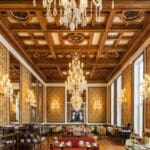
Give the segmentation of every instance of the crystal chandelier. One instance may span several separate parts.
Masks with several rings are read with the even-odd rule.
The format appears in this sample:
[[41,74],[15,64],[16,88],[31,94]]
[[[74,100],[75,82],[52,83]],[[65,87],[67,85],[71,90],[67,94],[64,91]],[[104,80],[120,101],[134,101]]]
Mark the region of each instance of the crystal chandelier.
[[[43,0],[43,8],[46,8],[47,10],[46,16],[48,20],[51,20],[51,17],[55,16],[53,17],[59,16],[59,20],[61,27],[62,25],[66,27],[66,28],[70,28],[71,31],[75,31],[73,30],[78,29],[79,24],[80,25],[83,27],[85,27],[86,26],[88,21],[87,18],[88,17],[90,17],[90,21],[92,19],[93,11],[93,9],[96,9],[96,21],[100,14],[100,13],[102,9],[102,0],[91,0],[91,3],[88,3],[88,0]],[[33,4],[35,8],[36,5],[36,1],[38,0],[33,0]],[[112,10],[114,7],[114,0],[112,0]],[[87,8],[89,13],[90,11],[90,14],[87,14]]]
[[3,96],[11,97],[13,94],[13,88],[11,82],[9,78],[9,76],[10,75],[6,74],[2,77],[1,76],[0,83],[0,89],[2,93],[0,93],[5,95]]
[[71,63],[69,63],[69,70],[68,74],[69,74],[66,81],[65,82],[65,86],[67,90],[69,90],[70,93],[73,93],[74,91],[78,91],[80,95],[83,91],[84,90],[86,90],[87,85],[87,81],[85,79],[83,72],[83,63],[81,63],[79,59],[79,55],[77,54],[76,53],[73,57],[73,59]]
[[76,91],[74,92],[73,93],[71,99],[71,103],[73,108],[75,111],[79,111],[82,105],[83,100],[82,99],[82,98],[78,92]]
[[85,79],[83,72],[83,63],[81,63],[79,59],[79,55],[76,53],[73,57],[73,59],[71,63],[69,63],[69,68],[67,80],[65,82],[65,88],[72,94],[71,101],[72,107],[73,107],[75,111],[79,111],[82,105],[83,100],[82,99],[81,95],[84,89],[85,91],[87,87],[87,81]]
[[145,99],[146,99],[150,98],[150,75],[146,74],[145,73],[144,79],[142,85],[142,94],[144,98]]

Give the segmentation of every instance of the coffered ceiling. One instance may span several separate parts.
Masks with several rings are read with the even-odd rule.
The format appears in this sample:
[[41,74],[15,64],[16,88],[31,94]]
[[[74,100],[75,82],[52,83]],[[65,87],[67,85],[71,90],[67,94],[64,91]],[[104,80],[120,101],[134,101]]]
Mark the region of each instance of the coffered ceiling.
[[[0,0],[0,31],[16,49],[28,62],[46,82],[64,82],[67,76],[68,64],[71,60],[73,54],[76,52],[80,54],[81,61],[84,62],[84,71],[86,78],[89,82],[107,82],[132,55],[142,44],[149,35],[150,27],[150,1],[131,1],[115,0],[115,9],[111,9],[111,1],[103,0],[103,9],[100,16],[96,21],[95,17],[91,18],[89,13],[88,18],[88,25],[84,28],[80,27],[76,31],[72,32],[64,27],[60,26],[58,17],[53,17],[48,21],[46,20],[45,13],[45,9],[42,8],[40,0],[36,8],[34,8],[31,0],[22,1],[24,0]],[[91,13],[95,14],[95,8]]]

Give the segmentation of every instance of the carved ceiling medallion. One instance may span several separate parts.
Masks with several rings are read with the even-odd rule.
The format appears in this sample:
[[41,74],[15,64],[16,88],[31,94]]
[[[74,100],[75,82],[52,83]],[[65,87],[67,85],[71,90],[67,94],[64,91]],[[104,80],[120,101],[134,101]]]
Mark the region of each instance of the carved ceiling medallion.
[[101,57],[112,58],[118,58],[119,57],[119,53],[117,52],[104,52],[101,56]]
[[11,11],[10,13],[11,15],[16,21],[27,22],[31,19],[30,18],[27,12],[23,11]]
[[34,52],[33,55],[34,58],[49,58],[50,57],[50,53],[48,52]]
[[124,11],[121,16],[121,19],[125,22],[130,22],[135,21],[141,18],[143,14],[141,11]]
[[68,35],[67,38],[68,41],[74,44],[77,44],[83,42],[84,39],[85,41],[85,38],[83,34],[79,33],[72,33]]

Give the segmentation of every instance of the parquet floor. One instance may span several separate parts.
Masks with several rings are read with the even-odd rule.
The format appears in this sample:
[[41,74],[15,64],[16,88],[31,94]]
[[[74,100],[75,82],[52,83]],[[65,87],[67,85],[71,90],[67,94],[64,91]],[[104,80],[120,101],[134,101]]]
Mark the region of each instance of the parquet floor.
[[102,139],[98,140],[98,142],[100,146],[100,150],[125,150],[124,146],[122,145],[118,142],[109,138],[110,139],[107,138]]

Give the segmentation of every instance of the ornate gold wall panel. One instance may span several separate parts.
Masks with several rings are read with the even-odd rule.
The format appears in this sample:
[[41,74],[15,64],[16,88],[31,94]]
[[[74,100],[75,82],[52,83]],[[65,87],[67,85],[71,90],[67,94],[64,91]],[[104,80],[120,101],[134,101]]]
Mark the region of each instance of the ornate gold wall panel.
[[58,123],[65,122],[65,88],[61,87],[48,87],[47,90],[47,122],[54,122]]
[[21,112],[21,117],[22,123],[30,123],[30,116],[31,118],[30,110],[30,106],[28,102],[27,104],[27,98],[26,100],[28,93],[29,88],[30,90],[31,84],[31,75],[29,71],[23,66],[21,66],[21,86],[22,84],[21,88],[22,94],[21,93],[22,97],[22,102],[21,109],[22,107]]
[[38,91],[39,95],[39,103],[38,105],[39,109],[38,107],[39,111],[39,122],[42,122],[43,120],[43,86],[41,87],[39,87],[39,93]]
[[91,123],[105,123],[106,121],[106,93],[107,89],[104,87],[91,87],[89,88],[88,89],[88,122]]
[[[145,110],[144,108],[145,112],[145,128],[149,130],[150,130],[150,101],[146,101],[145,104]],[[145,61],[146,67],[145,68],[146,70],[144,71],[150,75],[150,45],[145,51],[145,55],[146,53],[145,57]]]
[[[2,94],[1,96],[2,92],[2,90],[0,87],[0,94],[1,92],[0,97],[0,125],[6,125],[7,123],[7,101],[6,96],[5,98]],[[2,76],[7,73],[7,50],[0,42],[0,80]]]
[[127,89],[126,90],[125,94],[127,102],[124,104],[123,105],[123,124],[127,124],[130,123],[131,125],[132,121],[132,93],[131,95],[132,91],[132,65],[129,65],[123,72],[122,76],[123,82],[123,88]]

